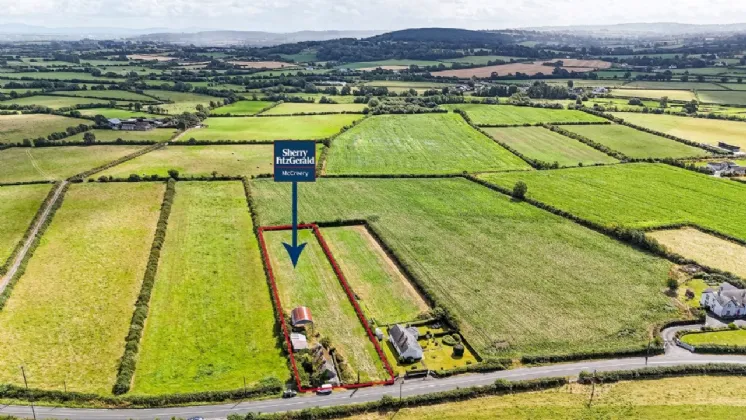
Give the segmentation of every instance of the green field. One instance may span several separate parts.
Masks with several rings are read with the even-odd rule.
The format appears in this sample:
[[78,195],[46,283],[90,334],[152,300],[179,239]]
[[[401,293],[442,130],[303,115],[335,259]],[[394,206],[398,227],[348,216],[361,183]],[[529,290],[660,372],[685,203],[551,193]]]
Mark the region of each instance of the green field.
[[447,67],[450,67],[450,63],[441,63],[440,61],[426,60],[396,59],[390,59],[386,60],[347,63],[336,67],[338,68],[355,69],[368,69],[380,67],[395,66],[407,66],[416,65],[421,67],[428,66],[438,66],[439,64],[443,64]]
[[681,337],[681,341],[695,346],[702,345],[719,345],[738,346],[742,347],[746,346],[746,330],[731,330],[727,331],[722,331],[688,334]]
[[196,112],[196,105],[202,105],[207,108],[210,102],[222,102],[223,98],[187,92],[183,92],[163,90],[144,90],[144,94],[166,101],[174,101],[171,103],[160,105],[166,112],[173,115],[180,114],[184,112]]
[[272,102],[264,101],[239,101],[232,104],[223,106],[212,110],[210,114],[221,114],[244,115],[253,115],[273,104]]
[[711,155],[707,151],[662,137],[644,132],[624,125],[614,124],[610,125],[579,125],[562,127],[567,130],[581,135],[621,153],[631,158],[666,158],[704,157]]
[[[112,99],[128,101],[151,102],[157,102],[157,100],[151,97],[129,91],[119,90],[80,90],[76,91],[64,91],[52,92],[59,95],[83,97],[96,98],[100,98],[108,100]],[[100,102],[107,102],[105,101],[97,101]]]
[[385,80],[381,80],[377,81],[372,81],[364,83],[365,86],[396,88],[432,89],[441,89],[444,87],[454,86],[454,83],[427,82],[417,81],[407,81]]
[[162,118],[162,116],[145,112],[138,112],[125,109],[115,108],[93,108],[89,109],[80,109],[79,112],[85,116],[90,116],[103,115],[108,119],[116,118],[120,120],[134,118]]
[[542,127],[511,127],[509,128],[488,128],[484,130],[497,140],[508,145],[529,158],[548,163],[556,162],[561,166],[590,165],[600,163],[608,164],[618,162],[618,160],[578,141],[553,132]]
[[[354,104],[355,96],[353,95],[330,95],[319,93],[290,93],[286,96],[292,97],[303,98],[307,100],[310,99],[318,104],[321,98],[325,97],[332,100],[338,104]],[[292,102],[286,102],[286,104],[311,105],[313,104],[313,102],[309,103],[309,102],[300,103]],[[333,104],[325,104],[328,105],[335,105]]]
[[516,60],[526,59],[519,57],[511,56],[489,55],[484,56],[468,56],[457,58],[439,60],[445,63],[457,63],[477,65],[481,65],[486,66],[489,61],[501,60],[510,63],[511,59]]
[[[73,97],[53,96],[40,95],[36,96],[13,99],[0,102],[0,105],[17,105],[21,106],[36,105],[56,109],[71,107],[75,107],[79,105],[96,104],[104,104],[110,101],[106,99],[84,98]],[[122,104],[126,102],[117,101],[118,104]]]
[[0,382],[24,385],[18,367],[24,365],[30,387],[60,390],[109,394],[114,383],[119,360],[123,353],[125,340],[147,262],[165,186],[157,183],[121,184],[93,184],[72,185],[24,273],[20,278],[0,316],[0,377]]
[[4,73],[1,77],[11,79],[23,79],[56,80],[66,81],[77,80],[82,80],[100,83],[116,83],[124,81],[123,79],[104,77],[97,77],[93,76],[89,73],[81,72],[74,72],[57,71],[53,72],[30,72]]
[[746,185],[661,164],[628,164],[603,167],[595,167],[526,173],[490,174],[481,176],[486,180],[511,189],[517,180],[522,180],[528,184],[528,196],[583,218],[609,226],[622,226],[634,228],[649,228],[680,223],[691,223],[746,240],[746,202],[742,199],[746,193]]
[[245,379],[250,387],[262,379],[273,377],[284,382],[289,379],[287,364],[274,334],[275,320],[269,289],[264,273],[258,243],[255,236],[242,185],[238,182],[211,183],[199,182],[180,182],[176,188],[176,194],[150,305],[150,311],[142,341],[142,347],[135,376],[133,393],[164,394],[243,388]]
[[[428,290],[438,305],[446,307],[458,320],[459,329],[481,356],[498,353],[504,355],[539,354],[617,349],[647,343],[651,324],[679,316],[662,292],[671,263],[643,253],[579,225],[460,178],[438,179],[322,179],[302,186],[299,203],[300,221],[332,221],[340,219],[367,219],[385,242]],[[263,225],[287,224],[290,220],[290,186],[268,180],[254,180],[252,184],[259,222]],[[279,243],[274,245],[278,256],[287,259],[287,255]],[[307,258],[305,250],[299,264]]]
[[211,141],[225,140],[234,141],[283,140],[285,139],[304,140],[323,139],[338,133],[343,127],[351,124],[362,117],[361,115],[316,115],[314,116],[263,117],[252,117],[240,118],[228,117],[224,118],[216,117],[209,118],[204,121],[204,128],[191,131],[185,136],[181,140],[193,137],[198,140]]
[[126,177],[131,174],[167,176],[170,169],[177,169],[182,176],[211,176],[214,170],[220,175],[239,176],[247,176],[272,173],[273,152],[272,145],[261,145],[178,146],[169,146],[155,150],[107,170],[102,175],[118,177]]
[[441,107],[452,110],[460,109],[466,112],[469,116],[474,124],[479,125],[516,125],[546,123],[583,122],[602,122],[606,120],[581,111],[573,110],[563,110],[503,105],[461,104],[445,105]]
[[725,89],[715,83],[699,82],[674,82],[652,81],[634,81],[624,84],[624,88],[655,89],[693,90],[723,90]]
[[529,165],[468,125],[461,116],[454,114],[426,114],[422,115],[382,115],[370,117],[355,127],[336,138],[331,147],[326,167],[329,174],[402,174],[453,173],[519,169],[530,169]]
[[322,233],[343,273],[348,283],[358,298],[358,302],[368,318],[376,321],[378,325],[412,321],[429,310],[427,304],[414,287],[387,255],[381,247],[362,225],[351,227],[325,228]]
[[746,91],[698,91],[697,95],[700,101],[706,103],[741,105],[746,105]]
[[665,90],[643,89],[612,89],[611,94],[618,97],[631,98],[653,99],[657,100],[667,96],[669,100],[684,101],[690,101],[696,98],[694,92],[685,90]]
[[140,146],[67,146],[65,147],[22,148],[16,148],[0,151],[0,183],[53,180],[60,180],[100,166],[132,153],[141,148]]
[[313,49],[303,49],[300,53],[294,54],[279,54],[285,60],[291,60],[294,62],[313,62],[317,61],[317,51]]
[[[355,383],[359,372],[361,382],[384,380],[389,379],[384,366],[358,317],[343,288],[338,280],[319,243],[310,230],[300,230],[299,235],[299,243],[307,243],[298,265],[294,269],[282,242],[291,242],[291,231],[273,232],[265,232],[269,255],[284,312],[288,313],[295,307],[306,306],[311,310],[313,318],[313,332],[331,340],[331,345],[339,351],[350,366],[349,374],[339,373],[344,383]],[[309,333],[309,345],[312,338]]]
[[657,131],[683,138],[692,141],[717,146],[718,142],[723,142],[738,145],[746,149],[746,126],[743,122],[674,116],[670,115],[659,115],[636,113],[612,113],[615,117],[622,118],[630,123]]
[[[99,129],[89,130],[94,134],[97,141],[113,142],[119,139],[131,141],[138,140],[160,142],[167,141],[174,137],[177,133],[176,129],[159,128],[146,131],[129,131],[115,130]],[[65,141],[72,142],[83,142],[85,133],[80,133],[65,139]]]
[[283,103],[262,113],[262,115],[281,115],[305,113],[307,114],[318,113],[322,113],[361,112],[368,106],[365,104],[345,104],[347,103],[331,104],[305,103]]
[[75,118],[69,118],[55,115],[43,114],[28,114],[24,115],[18,114],[16,115],[0,115],[0,144],[11,144],[20,143],[25,139],[35,139],[39,137],[45,137],[54,132],[64,132],[67,127],[82,125],[92,125],[92,121]]
[[19,94],[22,94],[30,92],[39,92],[43,90],[40,88],[10,88],[6,89],[4,88],[0,88],[0,93],[9,94],[12,92],[15,92]]
[[728,89],[733,90],[746,90],[746,83],[720,83],[720,85]]
[[5,263],[24,234],[45,198],[51,189],[50,185],[41,184],[39,185],[5,186],[0,186],[0,267]]

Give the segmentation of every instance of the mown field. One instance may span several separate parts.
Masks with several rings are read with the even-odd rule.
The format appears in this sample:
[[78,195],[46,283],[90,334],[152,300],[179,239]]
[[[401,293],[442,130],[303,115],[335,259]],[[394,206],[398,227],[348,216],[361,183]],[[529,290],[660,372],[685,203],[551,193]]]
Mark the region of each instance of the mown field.
[[29,226],[34,216],[52,187],[48,185],[38,185],[4,186],[0,187],[0,267],[5,263]]
[[700,91],[696,93],[701,102],[710,103],[723,104],[746,105],[746,91]]
[[314,320],[313,333],[330,338],[332,346],[340,352],[351,367],[353,378],[349,377],[345,381],[355,383],[359,372],[361,382],[384,380],[389,379],[384,366],[358,317],[343,288],[336,276],[319,243],[310,230],[300,230],[298,243],[307,243],[297,267],[294,268],[282,243],[292,243],[290,231],[268,232],[264,235],[283,309],[288,314],[294,307],[305,306],[310,309]]
[[376,241],[363,226],[324,228],[322,233],[355,295],[359,297],[358,302],[368,318],[376,321],[378,325],[412,321],[420,315],[428,312],[429,308],[423,298]]
[[[182,176],[212,176],[212,172],[216,171],[218,175],[241,176],[247,176],[272,173],[273,151],[272,145],[261,145],[179,146],[169,146],[153,151],[111,168],[100,175],[119,177],[126,177],[131,174],[167,176],[170,169],[177,169]],[[318,157],[321,151],[317,150]]]
[[54,132],[60,132],[65,131],[67,127],[81,125],[79,124],[92,125],[91,121],[82,119],[62,117],[57,115],[37,114],[28,114],[24,115],[19,114],[15,115],[4,115],[0,116],[0,142],[5,144],[20,143],[25,139],[35,139],[39,137],[45,137]]
[[[146,131],[129,131],[115,130],[99,129],[89,130],[94,134],[97,141],[112,142],[119,140],[119,139],[132,141],[139,140],[145,140],[159,142],[168,141],[177,134],[177,130],[165,128],[159,128]],[[72,142],[83,142],[85,133],[80,133],[73,136],[66,138],[65,141]]]
[[542,127],[511,127],[507,128],[485,128],[484,130],[497,140],[508,145],[529,158],[549,163],[557,162],[561,166],[590,165],[600,163],[615,163],[619,161],[578,141],[553,132]]
[[273,104],[272,102],[264,101],[239,101],[212,110],[210,114],[221,114],[244,115],[253,115]]
[[[646,343],[648,328],[655,323],[678,316],[660,290],[664,288],[670,263],[640,252],[569,221],[507,197],[464,179],[323,179],[303,186],[300,192],[299,213],[302,221],[331,221],[339,219],[367,219],[431,293],[437,304],[444,306],[458,318],[460,331],[482,356],[498,353],[505,355],[539,354],[616,349]],[[257,213],[262,225],[288,224],[290,220],[290,186],[266,180],[252,181]]]
[[124,79],[105,77],[97,77],[85,72],[68,72],[64,71],[44,72],[38,72],[32,71],[30,72],[4,73],[2,78],[15,79],[23,79],[27,78],[43,80],[58,80],[63,81],[82,80],[99,83],[115,83],[124,81]]
[[[2,101],[1,100],[0,105],[17,105],[22,106],[33,105],[37,105],[55,109],[74,107],[79,105],[96,104],[104,104],[110,101],[107,99],[85,98],[75,97],[39,95],[37,96],[27,97]],[[119,101],[115,101],[119,104],[125,104],[128,102]]]
[[[440,61],[426,60],[396,59],[390,59],[384,60],[348,63],[338,66],[338,68],[357,69],[374,69],[378,67],[389,67],[393,66],[400,67],[408,67],[412,65],[423,66],[436,66],[442,63]],[[446,67],[450,67],[450,63],[443,63]]]
[[477,420],[497,419],[501,420],[572,419],[685,419],[716,420],[733,417],[746,403],[746,399],[741,391],[746,384],[746,378],[730,376],[693,376],[688,377],[635,381],[627,381],[593,386],[574,384],[551,390],[479,398],[463,401],[403,409],[386,413],[370,413],[349,418],[357,420],[410,419],[458,419],[467,418]]
[[264,378],[274,377],[284,382],[290,377],[286,362],[274,334],[275,318],[258,246],[241,182],[222,183],[184,182],[177,183],[176,194],[150,305],[150,311],[143,337],[133,388],[133,393],[162,394],[243,388],[244,380],[251,387]]
[[304,140],[323,139],[339,132],[344,127],[363,117],[359,115],[316,115],[314,116],[265,117],[228,118],[212,117],[203,121],[206,127],[191,131],[180,140],[184,141],[192,137],[198,140],[211,141],[227,140],[234,141],[285,140],[283,139]]
[[161,118],[164,116],[142,112],[131,111],[126,109],[114,108],[92,108],[90,109],[80,109],[79,111],[82,115],[89,116],[103,115],[107,118],[127,119],[132,118]]
[[686,101],[690,101],[696,98],[694,92],[686,90],[666,90],[644,89],[612,89],[611,94],[615,96],[628,98],[655,99],[660,99],[666,96],[669,100]]
[[675,229],[655,231],[647,234],[662,244],[672,252],[711,267],[730,272],[742,277],[746,277],[746,247],[742,245],[708,234],[692,228]]
[[122,100],[126,101],[151,102],[156,102],[157,100],[152,97],[129,91],[119,90],[79,90],[77,91],[66,91],[52,92],[61,95],[96,98]]
[[516,169],[530,169],[529,165],[468,125],[461,116],[454,114],[426,114],[424,115],[382,115],[370,117],[333,140],[326,167],[327,172],[331,174],[398,174],[453,173]]
[[365,104],[356,104],[352,103],[348,104],[344,103],[334,104],[302,103],[283,103],[262,113],[262,115],[280,115],[287,114],[310,113],[330,113],[353,112],[361,112],[368,106]]
[[16,148],[0,151],[0,183],[53,180],[61,180],[105,164],[132,153],[143,147],[141,146],[70,146],[66,147]]
[[210,101],[217,102],[223,102],[222,98],[199,94],[188,92],[183,92],[163,90],[144,90],[144,94],[166,101],[173,101],[174,103],[160,105],[166,112],[172,115],[176,115],[185,112],[196,112],[196,106],[202,104],[206,109],[209,105]]
[[0,382],[24,385],[18,367],[24,365],[30,387],[85,392],[110,393],[115,379],[119,360],[122,355],[135,301],[139,292],[155,229],[165,186],[159,183],[121,184],[96,184],[75,185],[71,187],[23,275],[19,280],[0,316],[0,352],[4,355],[0,360]]
[[692,141],[714,145],[721,141],[737,145],[746,148],[746,126],[743,122],[674,116],[670,115],[657,115],[637,113],[612,113],[615,117],[622,118],[631,123]]
[[702,82],[676,82],[654,81],[633,81],[624,84],[623,88],[654,89],[692,90],[725,90],[724,88],[714,83]]
[[520,179],[528,184],[528,196],[581,217],[609,226],[625,226],[635,228],[649,228],[680,223],[692,223],[746,240],[746,202],[742,199],[746,193],[746,185],[685,170],[662,164],[627,164],[602,167],[595,167],[524,173],[486,174],[480,177],[493,183],[510,188]]
[[469,116],[474,124],[479,125],[514,125],[545,123],[586,122],[603,122],[605,120],[581,111],[573,110],[560,110],[543,108],[523,107],[508,105],[457,104],[442,106],[448,109],[460,109],[466,112]]
[[667,158],[703,157],[711,155],[708,151],[659,136],[644,132],[624,125],[613,124],[611,125],[587,125],[565,126],[564,129],[579,134],[596,142],[602,144],[631,158]]

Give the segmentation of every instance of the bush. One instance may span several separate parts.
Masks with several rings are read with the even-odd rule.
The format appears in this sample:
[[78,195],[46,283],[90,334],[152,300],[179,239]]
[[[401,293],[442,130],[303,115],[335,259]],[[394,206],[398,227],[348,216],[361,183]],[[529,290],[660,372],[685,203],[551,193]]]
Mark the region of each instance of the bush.
[[518,181],[515,185],[512,192],[512,196],[517,199],[524,199],[527,191],[528,187],[526,183],[522,181]]
[[168,172],[169,177],[176,180],[177,179],[179,178],[179,171],[175,169],[169,169]]

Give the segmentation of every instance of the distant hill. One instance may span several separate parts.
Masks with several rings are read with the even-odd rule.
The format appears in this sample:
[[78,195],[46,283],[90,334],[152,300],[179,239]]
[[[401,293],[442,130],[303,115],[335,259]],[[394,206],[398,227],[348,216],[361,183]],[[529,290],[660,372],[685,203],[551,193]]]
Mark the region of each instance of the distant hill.
[[607,25],[584,25],[562,26],[550,26],[526,28],[521,29],[541,31],[566,32],[577,32],[593,34],[616,34],[639,35],[652,34],[665,35],[703,34],[714,33],[746,32],[746,23],[724,24],[686,24],[670,22],[658,22],[656,23],[630,23]]
[[380,34],[385,31],[303,31],[287,33],[277,33],[257,31],[203,31],[192,33],[181,33],[167,32],[146,34],[131,38],[138,41],[148,41],[165,42],[184,45],[209,46],[243,45],[250,46],[269,46],[308,41],[323,41],[342,38],[364,38]]
[[510,41],[510,37],[499,33],[450,28],[419,28],[415,29],[408,29],[390,32],[370,38],[371,41],[387,41],[410,42],[461,42],[484,43],[501,43]]

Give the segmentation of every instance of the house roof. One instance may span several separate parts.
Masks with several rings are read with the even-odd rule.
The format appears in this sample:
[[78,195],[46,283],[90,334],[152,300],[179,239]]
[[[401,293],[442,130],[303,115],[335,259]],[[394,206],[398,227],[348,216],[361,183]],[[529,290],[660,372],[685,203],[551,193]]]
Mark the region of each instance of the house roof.
[[399,353],[402,354],[413,348],[418,354],[422,354],[422,349],[417,340],[417,338],[411,330],[403,327],[398,324],[389,329],[389,333],[392,340]]
[[291,322],[293,325],[309,323],[313,322],[312,314],[309,308],[303,306],[295,308],[291,312]]
[[293,349],[299,350],[308,348],[308,344],[306,336],[302,334],[296,333],[291,333],[290,336],[291,342]]

